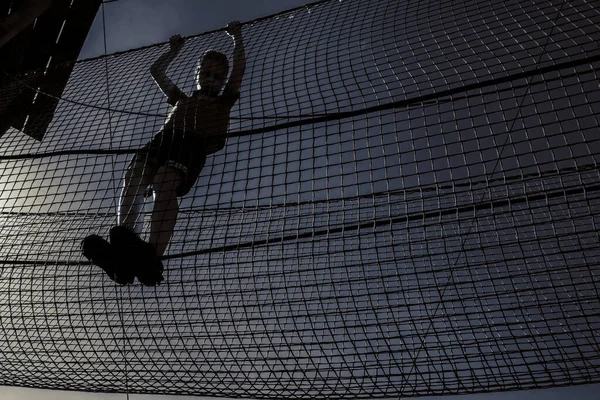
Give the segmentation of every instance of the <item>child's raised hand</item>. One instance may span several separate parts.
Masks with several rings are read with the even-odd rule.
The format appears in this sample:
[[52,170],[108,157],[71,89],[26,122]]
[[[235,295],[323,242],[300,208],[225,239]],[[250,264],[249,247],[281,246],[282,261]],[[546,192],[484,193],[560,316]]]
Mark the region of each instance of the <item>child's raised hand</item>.
[[242,31],[242,24],[238,21],[232,21],[227,25],[226,30],[227,34],[233,37],[240,35],[241,35]]
[[178,52],[180,51],[183,46],[184,42],[184,38],[180,35],[178,34],[174,34],[176,35],[172,35],[169,39],[169,42],[171,51]]

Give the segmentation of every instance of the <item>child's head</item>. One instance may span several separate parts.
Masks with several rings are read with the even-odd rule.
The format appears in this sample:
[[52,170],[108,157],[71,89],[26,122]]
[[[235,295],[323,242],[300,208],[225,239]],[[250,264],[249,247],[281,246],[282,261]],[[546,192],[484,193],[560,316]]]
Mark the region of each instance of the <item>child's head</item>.
[[206,94],[215,96],[218,95],[225,83],[228,75],[229,65],[227,58],[224,54],[209,49],[204,55],[196,70],[196,82],[199,90]]

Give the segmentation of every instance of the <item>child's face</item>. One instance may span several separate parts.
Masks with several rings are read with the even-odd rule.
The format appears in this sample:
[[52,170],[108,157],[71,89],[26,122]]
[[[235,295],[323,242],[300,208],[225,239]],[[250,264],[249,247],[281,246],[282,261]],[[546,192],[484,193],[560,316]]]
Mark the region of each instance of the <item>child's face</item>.
[[197,78],[198,89],[210,95],[217,95],[220,91],[224,84],[227,76],[227,70],[219,63],[214,60],[208,59],[202,60],[202,63]]

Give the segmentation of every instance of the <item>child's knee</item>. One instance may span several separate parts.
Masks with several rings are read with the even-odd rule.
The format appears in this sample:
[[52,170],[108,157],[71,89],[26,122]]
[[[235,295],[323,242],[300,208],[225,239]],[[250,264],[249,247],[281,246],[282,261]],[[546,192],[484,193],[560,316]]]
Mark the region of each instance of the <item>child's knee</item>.
[[184,177],[184,172],[174,167],[170,166],[161,166],[158,170],[155,176],[152,184],[155,191],[174,191],[182,184]]

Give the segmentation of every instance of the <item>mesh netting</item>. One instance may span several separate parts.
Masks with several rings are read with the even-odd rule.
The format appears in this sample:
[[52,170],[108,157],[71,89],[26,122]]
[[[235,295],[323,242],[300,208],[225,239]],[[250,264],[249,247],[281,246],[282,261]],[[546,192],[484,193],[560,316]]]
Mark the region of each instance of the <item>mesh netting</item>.
[[[77,62],[43,143],[10,129],[0,140],[0,384],[74,390],[276,398],[346,398],[468,393],[600,382],[599,319],[600,125],[599,67],[600,13],[596,3],[585,1],[394,1],[330,0],[243,25],[247,62],[240,99],[231,112],[228,146],[211,156],[192,191],[181,202],[181,212],[165,260],[165,282],[157,287],[117,286],[81,255],[80,240],[91,233],[104,235],[114,225],[121,178],[133,153],[155,136],[170,108],[149,74],[149,67],[168,47],[168,43]],[[197,59],[208,47],[231,54],[233,43],[222,30],[189,38],[168,73],[183,91],[191,92]],[[4,87],[0,100],[40,73],[33,72]]]

